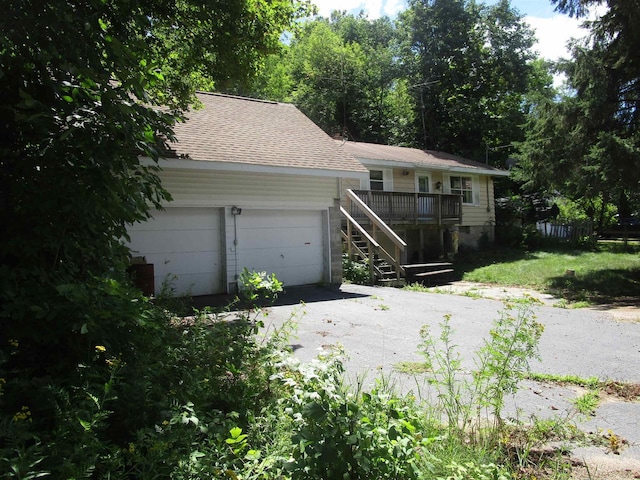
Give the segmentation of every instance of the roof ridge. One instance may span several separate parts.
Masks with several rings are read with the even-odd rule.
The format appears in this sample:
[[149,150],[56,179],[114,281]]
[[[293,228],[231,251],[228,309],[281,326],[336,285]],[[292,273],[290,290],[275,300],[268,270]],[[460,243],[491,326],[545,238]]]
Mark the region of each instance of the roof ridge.
[[248,97],[218,93],[214,92],[210,92],[202,91],[197,90],[196,93],[199,94],[211,96],[215,96],[234,99],[260,103],[271,104],[275,105],[280,103],[278,102]]

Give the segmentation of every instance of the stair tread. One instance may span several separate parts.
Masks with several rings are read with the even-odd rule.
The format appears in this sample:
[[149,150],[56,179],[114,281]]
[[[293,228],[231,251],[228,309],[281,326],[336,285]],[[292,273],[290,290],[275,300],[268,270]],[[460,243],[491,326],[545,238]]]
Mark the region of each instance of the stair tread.
[[447,266],[452,266],[452,263],[448,262],[433,262],[435,263],[414,264],[402,265],[402,267],[406,269],[409,268],[409,269],[414,268],[419,268]]
[[414,275],[414,277],[424,277],[436,275],[441,274],[454,272],[454,269],[445,269],[441,270],[433,271],[419,273]]

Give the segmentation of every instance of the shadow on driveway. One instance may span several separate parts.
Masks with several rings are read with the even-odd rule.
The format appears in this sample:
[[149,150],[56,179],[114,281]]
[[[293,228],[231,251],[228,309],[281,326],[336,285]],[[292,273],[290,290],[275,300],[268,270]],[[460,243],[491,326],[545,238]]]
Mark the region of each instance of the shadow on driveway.
[[[279,295],[273,306],[279,306],[298,305],[300,302],[309,303],[362,298],[370,296],[365,294],[347,292],[335,287],[320,287],[316,285],[292,287],[285,288],[285,291]],[[192,300],[193,307],[200,310],[207,306],[214,308],[224,308],[234,301],[237,295],[222,294],[214,295],[195,296]]]

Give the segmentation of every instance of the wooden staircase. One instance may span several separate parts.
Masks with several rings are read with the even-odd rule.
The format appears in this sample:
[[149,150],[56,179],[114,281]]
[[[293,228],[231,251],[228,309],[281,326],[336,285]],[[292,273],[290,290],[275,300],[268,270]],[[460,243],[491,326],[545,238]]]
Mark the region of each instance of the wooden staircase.
[[[347,188],[346,193],[349,211],[354,207],[369,218],[372,226],[372,232],[370,233],[352,217],[344,207],[339,208],[346,221],[346,231],[342,229],[342,238],[346,245],[346,250],[350,259],[364,260],[369,264],[371,283],[390,285],[401,285],[404,281],[404,270],[401,264],[401,254],[406,247],[406,243],[384,222],[351,190]],[[393,248],[391,253],[381,246],[376,237],[381,235],[385,236]]]
[[352,241],[354,248],[355,257],[362,261],[372,262],[372,266],[374,283],[381,285],[392,286],[399,286],[404,285],[404,274],[399,272],[393,264],[388,262],[377,253],[377,246],[364,237],[358,231],[352,234]]
[[[450,276],[453,271],[451,263],[445,262],[403,265],[401,261],[401,253],[406,247],[406,243],[385,223],[352,191],[346,190],[349,211],[341,206],[340,211],[346,220],[345,227],[342,231],[342,238],[345,245],[345,249],[350,259],[364,261],[368,263],[370,270],[370,277],[373,284],[392,286],[400,286],[406,283],[414,283],[418,282],[430,285],[437,283],[441,283]],[[355,220],[349,213],[355,206],[370,219],[372,227],[371,234]],[[393,254],[382,248],[376,237],[383,234],[393,247]]]

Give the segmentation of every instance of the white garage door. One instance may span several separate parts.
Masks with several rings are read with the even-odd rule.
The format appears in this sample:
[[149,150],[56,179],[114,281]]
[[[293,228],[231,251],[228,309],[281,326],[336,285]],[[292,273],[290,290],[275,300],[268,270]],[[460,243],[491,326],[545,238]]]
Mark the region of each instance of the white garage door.
[[237,217],[238,239],[237,249],[240,271],[244,266],[251,270],[275,273],[276,277],[287,286],[313,284],[323,281],[324,265],[322,211],[245,210]]
[[202,295],[222,292],[222,260],[220,210],[211,208],[168,208],[164,211],[154,212],[154,218],[132,227],[129,231],[131,239],[130,245],[134,255],[145,256],[148,263],[154,264],[155,288],[157,293],[167,279],[171,281],[178,294]]

